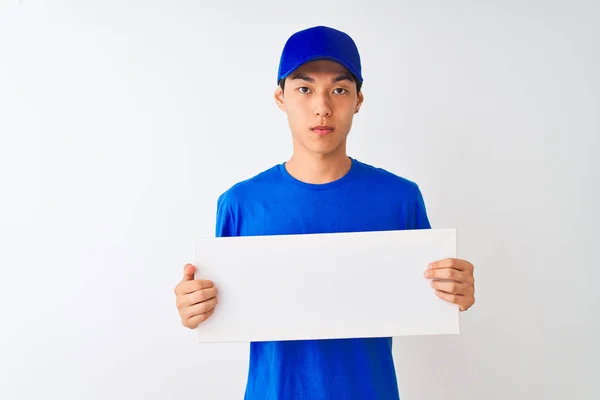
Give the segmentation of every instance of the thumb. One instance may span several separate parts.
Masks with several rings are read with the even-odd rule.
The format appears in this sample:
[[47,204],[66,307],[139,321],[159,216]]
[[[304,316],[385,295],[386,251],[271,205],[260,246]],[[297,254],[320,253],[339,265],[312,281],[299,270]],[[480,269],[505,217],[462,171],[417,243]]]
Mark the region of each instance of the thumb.
[[194,275],[196,271],[196,267],[194,265],[190,264],[186,264],[184,267],[184,275],[183,280],[185,281],[189,281],[194,280]]

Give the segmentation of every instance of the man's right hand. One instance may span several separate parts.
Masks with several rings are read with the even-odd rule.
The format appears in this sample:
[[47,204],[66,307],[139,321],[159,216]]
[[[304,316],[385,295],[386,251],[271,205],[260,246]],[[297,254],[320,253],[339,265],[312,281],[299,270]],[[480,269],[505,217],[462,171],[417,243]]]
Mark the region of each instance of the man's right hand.
[[182,324],[188,328],[194,329],[201,323],[209,318],[214,312],[215,307],[217,303],[217,289],[211,280],[195,280],[194,276],[196,269],[195,265],[189,264],[184,265],[184,275],[182,281],[177,284],[174,290],[176,297],[176,303],[181,319]]

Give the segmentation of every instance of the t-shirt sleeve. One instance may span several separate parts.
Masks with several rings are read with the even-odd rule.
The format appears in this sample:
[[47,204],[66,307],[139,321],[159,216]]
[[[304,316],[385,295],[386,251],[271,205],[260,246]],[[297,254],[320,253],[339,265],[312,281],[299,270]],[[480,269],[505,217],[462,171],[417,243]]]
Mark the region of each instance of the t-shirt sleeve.
[[216,218],[215,235],[217,237],[226,237],[237,236],[236,224],[231,204],[226,193],[223,193],[219,198],[217,202]]
[[431,227],[427,212],[426,206],[424,200],[422,193],[419,187],[417,185],[410,213],[408,219],[407,229],[430,229]]

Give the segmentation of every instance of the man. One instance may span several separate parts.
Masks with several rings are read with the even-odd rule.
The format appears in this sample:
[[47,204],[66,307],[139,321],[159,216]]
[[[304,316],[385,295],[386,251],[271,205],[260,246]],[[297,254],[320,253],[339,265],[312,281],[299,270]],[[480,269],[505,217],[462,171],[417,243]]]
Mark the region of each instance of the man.
[[[216,236],[278,235],[410,229],[429,229],[430,225],[421,193],[417,185],[408,180],[350,157],[346,154],[346,142],[354,116],[363,104],[361,63],[357,47],[348,34],[326,27],[320,26],[297,32],[288,39],[281,55],[277,88],[274,95],[276,104],[287,116],[293,140],[293,153],[290,159],[230,188],[218,198]],[[392,355],[392,338],[358,338],[344,339],[268,342],[251,343],[249,371],[245,399],[387,399],[398,399],[399,395]],[[467,310],[474,302],[473,265],[464,260],[447,259],[424,267],[424,279],[431,279],[432,291],[442,299],[457,304],[461,311]],[[213,314],[217,302],[217,288],[208,280],[194,280],[195,267],[188,263],[184,268],[184,279],[176,286],[177,306],[184,326],[194,329]],[[305,295],[310,296],[310,287]]]

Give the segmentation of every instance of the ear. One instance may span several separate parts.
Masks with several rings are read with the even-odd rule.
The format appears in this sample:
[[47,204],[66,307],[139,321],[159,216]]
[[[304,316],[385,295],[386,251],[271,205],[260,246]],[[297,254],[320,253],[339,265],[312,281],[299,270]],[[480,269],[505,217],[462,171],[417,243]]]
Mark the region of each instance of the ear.
[[362,91],[360,91],[357,96],[357,100],[355,108],[355,114],[357,114],[364,100],[364,97]]
[[277,106],[283,111],[285,111],[285,107],[284,100],[283,91],[280,86],[278,86],[274,93],[274,99],[276,103]]

